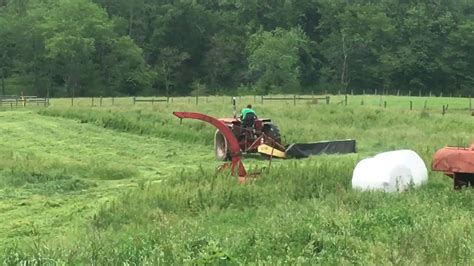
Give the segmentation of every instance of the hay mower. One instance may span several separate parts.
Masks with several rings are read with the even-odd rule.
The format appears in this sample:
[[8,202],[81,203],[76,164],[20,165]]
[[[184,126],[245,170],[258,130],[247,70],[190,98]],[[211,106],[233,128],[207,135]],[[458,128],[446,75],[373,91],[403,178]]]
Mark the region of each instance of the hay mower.
[[249,176],[240,158],[241,154],[259,153],[270,159],[270,164],[273,157],[282,158],[304,158],[312,155],[325,154],[340,154],[356,152],[356,144],[355,140],[351,140],[325,141],[309,143],[297,143],[286,145],[283,144],[278,127],[268,118],[256,118],[250,125],[246,125],[242,120],[236,117],[234,99],[234,117],[218,119],[201,113],[191,112],[173,112],[174,115],[181,119],[191,119],[200,120],[209,123],[217,128],[214,137],[214,146],[216,159],[223,161],[230,161],[223,164],[220,169],[230,168],[232,176],[237,174],[241,183]]
[[433,156],[432,167],[432,171],[439,171],[444,172],[444,174],[453,179],[454,187],[455,189],[459,189],[465,186],[469,186],[474,187],[474,142],[469,148],[461,147],[447,147],[439,149]]

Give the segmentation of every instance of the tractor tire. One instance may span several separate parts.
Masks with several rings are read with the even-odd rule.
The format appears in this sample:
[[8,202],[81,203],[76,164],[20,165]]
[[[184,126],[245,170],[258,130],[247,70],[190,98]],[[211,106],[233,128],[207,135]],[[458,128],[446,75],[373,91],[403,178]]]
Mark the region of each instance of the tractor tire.
[[281,144],[281,138],[280,131],[276,125],[272,124],[264,124],[262,130],[263,133],[268,136],[274,140],[278,143]]
[[214,140],[214,146],[216,159],[220,161],[226,161],[230,160],[231,156],[230,155],[228,142],[226,138],[221,134],[219,130],[216,130]]

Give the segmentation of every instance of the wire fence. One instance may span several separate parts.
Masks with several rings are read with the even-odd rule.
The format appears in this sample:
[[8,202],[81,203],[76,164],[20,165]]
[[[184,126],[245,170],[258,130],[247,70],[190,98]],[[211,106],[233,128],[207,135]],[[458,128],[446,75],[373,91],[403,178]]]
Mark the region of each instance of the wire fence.
[[252,104],[270,105],[274,104],[294,106],[294,107],[320,105],[356,106],[379,107],[377,108],[391,109],[395,108],[409,110],[438,110],[444,114],[451,110],[455,110],[472,111],[472,97],[440,97],[443,95],[435,96],[419,96],[385,95],[381,94],[373,95],[354,95],[350,94],[332,95],[313,95],[274,95],[226,96],[199,96],[177,97],[107,97],[55,98],[51,99],[32,96],[0,95],[0,108],[39,107],[47,107],[51,105],[58,106],[91,107],[132,106],[138,107],[160,105],[185,104],[193,105],[208,104],[230,104],[234,98],[240,104]]

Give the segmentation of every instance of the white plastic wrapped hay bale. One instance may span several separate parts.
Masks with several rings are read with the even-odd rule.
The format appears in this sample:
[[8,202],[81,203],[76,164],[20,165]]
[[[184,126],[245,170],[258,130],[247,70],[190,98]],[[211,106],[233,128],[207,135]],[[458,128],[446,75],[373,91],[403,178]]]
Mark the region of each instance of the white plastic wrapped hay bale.
[[352,188],[359,189],[364,191],[369,190],[382,190],[388,192],[405,191],[411,184],[415,187],[419,186],[427,181],[427,169],[425,164],[421,158],[414,152],[410,150],[401,150],[395,151],[381,153],[372,158],[365,159],[359,162],[353,171],[352,182]]
[[414,185],[418,186],[428,181],[428,171],[426,166],[424,162],[419,155],[415,152],[411,150],[397,150],[399,151],[394,151],[381,153],[375,156],[375,158],[385,160],[393,161],[397,162],[406,166],[410,169],[412,176]]

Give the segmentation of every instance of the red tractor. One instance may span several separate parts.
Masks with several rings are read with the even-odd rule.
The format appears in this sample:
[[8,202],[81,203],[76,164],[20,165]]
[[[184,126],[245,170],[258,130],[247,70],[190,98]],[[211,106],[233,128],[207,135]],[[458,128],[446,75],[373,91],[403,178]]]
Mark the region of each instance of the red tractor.
[[307,143],[296,143],[283,146],[279,130],[269,119],[256,117],[252,120],[241,120],[236,117],[235,102],[234,98],[234,118],[225,118],[219,119],[205,114],[192,112],[173,112],[174,115],[181,119],[193,119],[207,122],[217,128],[214,138],[215,153],[218,160],[230,160],[231,162],[223,164],[221,168],[231,168],[231,174],[238,174],[240,182],[246,181],[247,173],[241,161],[240,156],[243,153],[259,153],[270,157],[289,158],[304,158],[312,155],[325,154],[333,154],[356,153],[356,141],[351,139],[332,141],[323,141]]
[[[241,151],[244,153],[256,153],[258,152],[266,154],[270,146],[273,150],[272,155],[278,157],[284,157],[284,152],[286,149],[282,144],[279,128],[271,122],[271,119],[263,119],[257,118],[249,123],[236,118],[224,118],[218,120],[225,124],[230,129],[237,140]],[[214,145],[216,158],[219,160],[230,160],[231,158],[228,141],[226,137],[218,130],[216,130],[214,138]]]

